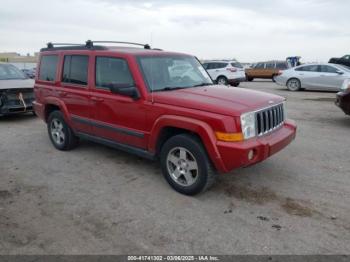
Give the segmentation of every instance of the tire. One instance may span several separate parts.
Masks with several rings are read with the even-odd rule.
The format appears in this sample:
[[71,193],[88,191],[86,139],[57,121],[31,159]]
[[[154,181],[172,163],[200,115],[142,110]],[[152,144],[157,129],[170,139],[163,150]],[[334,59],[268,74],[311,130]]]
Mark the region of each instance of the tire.
[[224,76],[219,76],[216,81],[218,85],[228,85],[228,79]]
[[293,91],[299,91],[301,88],[301,83],[299,79],[295,78],[292,78],[288,80],[286,85],[288,89],[288,90]]
[[74,134],[72,130],[66,123],[64,119],[63,114],[59,111],[53,111],[49,116],[47,124],[48,132],[50,139],[52,143],[56,149],[65,151],[68,150],[72,149],[77,146],[79,140]]
[[240,82],[238,82],[231,84],[235,87],[238,87],[240,84]]
[[247,81],[251,82],[252,81],[255,79],[251,77],[246,77]]
[[276,82],[275,77],[278,75],[273,75],[272,77],[272,81],[275,82]]
[[216,173],[206,152],[200,140],[194,136],[186,134],[181,134],[172,137],[166,141],[161,150],[160,159],[162,171],[163,175],[172,188],[178,192],[187,195],[195,195],[208,189],[214,182],[216,177]]

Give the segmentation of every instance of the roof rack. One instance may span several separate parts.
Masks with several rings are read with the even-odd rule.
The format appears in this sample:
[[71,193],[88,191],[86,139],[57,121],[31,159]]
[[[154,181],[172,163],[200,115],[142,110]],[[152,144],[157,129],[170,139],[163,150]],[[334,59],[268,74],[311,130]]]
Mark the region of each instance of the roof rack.
[[91,50],[89,49],[98,50],[106,50],[107,48],[103,46],[102,46],[86,47],[88,46],[83,44],[69,43],[55,43],[49,42],[48,44],[47,42],[47,47],[40,50],[41,52],[45,51],[64,50]]
[[[41,51],[63,50],[105,50],[108,48],[107,47],[99,45],[93,45],[96,43],[110,43],[125,44],[141,46],[145,49],[151,49],[150,45],[148,44],[143,44],[130,42],[114,41],[96,41],[88,40],[85,42],[85,46],[84,44],[68,43],[53,43],[51,42],[47,43],[47,47],[40,50]],[[159,49],[154,49],[157,50],[161,50]]]
[[125,44],[141,46],[145,49],[151,49],[150,45],[148,44],[143,44],[131,42],[115,41],[97,41],[87,40],[86,43],[86,47],[91,48],[94,46],[94,43],[110,43]]

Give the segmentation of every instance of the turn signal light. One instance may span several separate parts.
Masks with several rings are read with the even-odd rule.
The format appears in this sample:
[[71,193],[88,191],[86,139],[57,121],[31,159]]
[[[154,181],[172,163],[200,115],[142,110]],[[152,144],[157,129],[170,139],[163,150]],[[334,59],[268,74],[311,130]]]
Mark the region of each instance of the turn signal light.
[[217,132],[215,133],[218,140],[228,142],[234,142],[243,141],[244,139],[243,134],[241,133],[229,133]]

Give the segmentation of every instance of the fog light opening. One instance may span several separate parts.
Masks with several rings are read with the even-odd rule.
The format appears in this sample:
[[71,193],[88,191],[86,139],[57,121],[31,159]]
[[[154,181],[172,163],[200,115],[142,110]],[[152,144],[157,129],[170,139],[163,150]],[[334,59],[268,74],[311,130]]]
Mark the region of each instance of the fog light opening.
[[254,150],[253,149],[249,151],[248,154],[248,160],[250,160],[250,161],[254,158],[255,154]]

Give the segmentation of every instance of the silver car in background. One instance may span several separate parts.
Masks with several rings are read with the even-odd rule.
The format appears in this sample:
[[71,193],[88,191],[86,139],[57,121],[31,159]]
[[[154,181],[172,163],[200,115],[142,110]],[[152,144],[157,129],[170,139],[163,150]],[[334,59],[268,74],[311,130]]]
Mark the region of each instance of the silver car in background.
[[291,91],[297,91],[303,89],[327,90],[330,91],[339,91],[345,79],[350,79],[350,68],[340,65],[326,63],[322,64],[306,64],[292,68],[287,70],[281,71],[279,76],[275,77],[276,83],[280,85],[285,86]]

